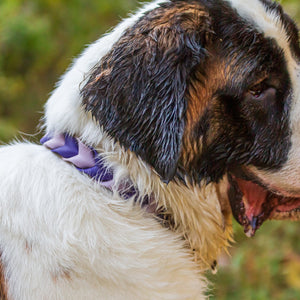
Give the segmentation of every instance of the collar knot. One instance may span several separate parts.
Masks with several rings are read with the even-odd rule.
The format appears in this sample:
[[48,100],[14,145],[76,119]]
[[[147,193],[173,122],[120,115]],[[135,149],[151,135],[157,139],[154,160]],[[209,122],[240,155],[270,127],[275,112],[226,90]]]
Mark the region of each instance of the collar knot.
[[102,185],[110,189],[111,189],[114,183],[113,172],[110,168],[105,165],[103,158],[101,158],[98,152],[92,147],[88,146],[83,143],[77,138],[71,136],[67,134],[55,134],[53,135],[47,134],[40,141],[44,146],[60,156],[63,160],[72,164],[81,172],[86,174],[92,178],[96,180]]

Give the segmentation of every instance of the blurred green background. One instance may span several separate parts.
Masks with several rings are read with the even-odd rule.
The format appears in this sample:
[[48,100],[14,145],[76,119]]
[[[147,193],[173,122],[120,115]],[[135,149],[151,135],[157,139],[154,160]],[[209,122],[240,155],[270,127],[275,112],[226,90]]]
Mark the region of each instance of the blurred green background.
[[[7,142],[14,137],[35,132],[43,111],[43,106],[56,81],[73,59],[83,50],[85,45],[92,42],[116,24],[123,17],[138,6],[138,2],[134,0],[0,0],[0,141]],[[243,299],[247,300],[282,299],[300,299],[300,244],[299,223],[277,222],[266,222],[253,239],[247,239],[239,225],[234,224],[236,242],[230,250],[232,257],[222,256],[218,274],[214,276],[209,276],[212,283],[210,294],[212,299]],[[300,22],[300,0],[286,0],[281,3],[293,17]]]

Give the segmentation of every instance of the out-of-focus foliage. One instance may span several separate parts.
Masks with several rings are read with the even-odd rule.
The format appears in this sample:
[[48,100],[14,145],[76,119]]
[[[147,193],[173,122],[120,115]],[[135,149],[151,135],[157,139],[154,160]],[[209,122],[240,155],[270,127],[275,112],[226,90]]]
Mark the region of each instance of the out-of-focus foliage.
[[57,80],[74,58],[84,49],[85,45],[92,42],[118,22],[123,17],[137,6],[137,1],[133,0],[33,0],[0,0],[0,140],[7,141],[13,137],[19,130],[32,133],[42,115],[43,105]]
[[[71,62],[72,59],[82,51],[85,45],[92,42],[118,22],[138,5],[138,1],[132,0],[0,0],[0,140],[7,141],[17,134],[19,130],[29,133],[35,132],[35,128],[42,115],[43,105],[57,80]],[[225,256],[221,259],[222,265],[218,274],[211,277],[213,287],[211,291],[212,299],[244,300],[295,299],[300,299],[300,244],[299,223],[277,222],[267,222],[257,233],[256,237],[248,240],[243,233],[241,227],[235,224],[235,238],[236,242],[231,249],[232,259]],[[289,13],[300,22],[300,5],[299,0],[283,0],[282,3]]]
[[261,229],[257,232],[255,237],[250,239],[246,237],[241,226],[235,223],[234,228],[236,242],[230,250],[232,256],[223,255],[220,260],[219,272],[214,276],[209,276],[212,283],[211,299],[222,300],[282,300],[293,300],[300,299],[300,238],[299,231],[300,223],[271,221],[264,223]]
[[[138,0],[0,0],[0,141],[9,141],[19,130],[25,132],[33,132],[42,115],[43,105],[57,80],[71,62],[83,49],[85,45],[92,42],[118,22],[123,17],[138,6]],[[292,15],[298,17],[300,16],[300,6],[296,0],[286,0],[282,2]]]

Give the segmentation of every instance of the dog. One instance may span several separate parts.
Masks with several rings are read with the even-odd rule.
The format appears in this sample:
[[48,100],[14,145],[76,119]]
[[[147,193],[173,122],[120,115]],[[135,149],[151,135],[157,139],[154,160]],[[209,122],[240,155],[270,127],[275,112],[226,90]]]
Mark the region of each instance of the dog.
[[300,53],[298,31],[295,24],[278,3],[266,0],[156,0],[123,21],[113,30],[88,47],[64,75],[45,105],[44,126],[45,136],[39,145],[28,142],[17,142],[0,148],[0,199],[1,299],[206,299],[207,285],[204,270],[216,267],[217,257],[232,241],[231,213],[243,227],[247,236],[252,236],[266,219],[300,219]]

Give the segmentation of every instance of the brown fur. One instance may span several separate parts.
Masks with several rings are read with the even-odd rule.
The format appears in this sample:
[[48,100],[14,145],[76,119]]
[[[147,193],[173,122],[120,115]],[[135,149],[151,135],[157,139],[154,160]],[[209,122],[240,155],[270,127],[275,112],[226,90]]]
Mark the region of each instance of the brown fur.
[[4,267],[1,260],[1,254],[0,256],[0,300],[6,300],[8,299],[7,294],[7,287],[5,278]]
[[[214,55],[211,56],[215,58],[213,61],[208,58],[206,64],[206,71],[204,75],[200,72],[197,71],[193,79],[190,83],[186,95],[188,105],[186,115],[187,113],[185,130],[183,142],[182,161],[188,164],[193,160],[195,156],[200,154],[202,149],[201,148],[203,136],[198,137],[199,140],[194,143],[195,141],[194,137],[192,136],[196,126],[203,116],[208,107],[213,105],[213,96],[216,91],[225,84],[225,67],[224,63],[216,59]],[[210,127],[210,133],[207,135],[209,139],[213,139],[218,128],[216,127],[218,124],[214,127]],[[211,55],[214,50],[211,47],[208,51]],[[207,140],[208,144],[211,141]]]

